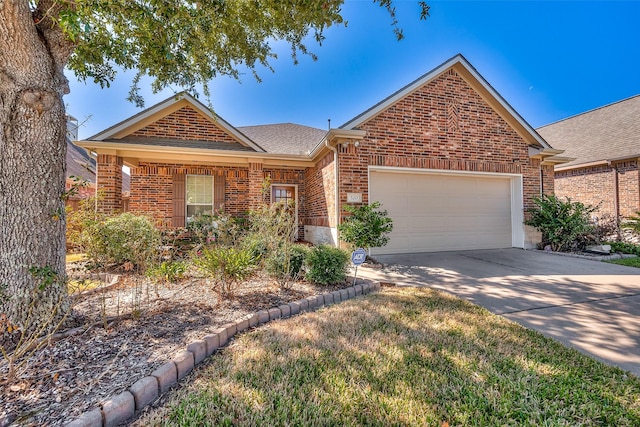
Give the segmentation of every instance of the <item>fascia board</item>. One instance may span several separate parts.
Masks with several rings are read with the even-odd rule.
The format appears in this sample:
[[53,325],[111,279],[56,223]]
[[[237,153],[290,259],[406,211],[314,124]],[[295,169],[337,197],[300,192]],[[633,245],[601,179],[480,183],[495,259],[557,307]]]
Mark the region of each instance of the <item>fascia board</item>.
[[340,129],[353,129],[365,122],[389,107],[417,89],[431,81],[449,69],[455,66],[461,66],[490,96],[495,101],[523,128],[525,132],[531,136],[534,141],[544,148],[552,148],[511,106],[480,74],[460,53],[398,91],[358,116],[341,126]]
[[148,158],[172,160],[179,160],[173,156],[180,156],[180,161],[192,161],[197,162],[209,158],[238,159],[238,163],[261,162],[275,166],[280,165],[302,167],[313,167],[313,162],[307,155],[297,155],[275,154],[252,152],[238,152],[223,150],[214,150],[186,147],[152,146],[136,144],[98,142],[94,141],[75,141],[74,144],[87,150],[99,153],[106,153],[118,155],[122,157],[143,159]]
[[184,100],[202,114],[234,137],[242,144],[262,153],[267,152],[265,150],[218,115],[213,113],[209,108],[189,94],[183,92],[167,99],[93,136],[87,139],[90,140],[101,141],[120,136],[124,132],[138,124],[166,110],[169,114],[174,111],[171,107]]

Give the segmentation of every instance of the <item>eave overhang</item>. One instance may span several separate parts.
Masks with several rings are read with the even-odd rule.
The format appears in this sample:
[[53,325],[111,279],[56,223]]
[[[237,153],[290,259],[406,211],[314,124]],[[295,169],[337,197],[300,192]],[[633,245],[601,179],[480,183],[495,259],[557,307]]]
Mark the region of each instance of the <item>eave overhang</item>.
[[362,140],[366,135],[366,131],[357,129],[344,129],[340,128],[336,129],[334,128],[329,130],[325,136],[308,154],[309,157],[314,160],[324,153],[329,150],[327,146],[335,147],[339,144],[344,143],[356,142]]
[[541,165],[555,165],[567,163],[575,160],[575,158],[560,156],[558,155],[564,153],[564,150],[549,148],[542,148],[535,146],[529,146],[529,157],[532,159],[537,159],[541,160]]
[[117,142],[89,141],[75,141],[74,144],[85,149],[90,153],[115,155],[122,158],[124,164],[130,167],[137,167],[140,162],[158,162],[198,164],[207,165],[228,165],[245,166],[251,163],[261,163],[267,166],[274,166],[289,168],[305,168],[314,166],[312,159],[306,155],[273,154],[261,152],[202,149],[187,147],[163,146],[155,146],[136,144],[129,144]]
[[[629,160],[634,160],[640,162],[640,153],[632,155],[617,157],[618,158],[605,159],[596,161],[570,165],[566,166],[556,167],[555,170],[558,171],[564,171],[573,169],[577,169],[605,165],[612,166],[612,163],[624,161]],[[575,158],[571,160],[572,162]]]

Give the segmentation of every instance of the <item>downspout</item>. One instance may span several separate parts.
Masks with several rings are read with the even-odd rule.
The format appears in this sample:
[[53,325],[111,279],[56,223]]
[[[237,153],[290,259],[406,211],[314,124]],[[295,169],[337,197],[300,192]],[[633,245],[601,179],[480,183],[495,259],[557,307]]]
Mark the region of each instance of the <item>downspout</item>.
[[613,165],[612,161],[607,161],[608,166],[612,169],[613,173],[614,187],[614,211],[617,223],[620,216],[619,195],[619,173],[617,167]]
[[330,145],[328,139],[325,143],[326,147],[333,151],[334,155],[334,164],[335,186],[335,209],[336,231],[336,247],[340,247],[340,235],[338,227],[339,221],[339,215],[340,211],[339,204],[340,199],[339,196],[339,171],[338,156],[338,152],[337,148]]

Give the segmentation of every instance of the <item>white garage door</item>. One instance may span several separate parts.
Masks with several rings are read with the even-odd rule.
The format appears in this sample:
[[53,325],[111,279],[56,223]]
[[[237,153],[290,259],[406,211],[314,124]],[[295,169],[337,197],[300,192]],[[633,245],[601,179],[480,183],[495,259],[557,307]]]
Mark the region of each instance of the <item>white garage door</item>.
[[384,254],[457,250],[505,248],[512,246],[511,181],[509,177],[466,175],[448,175],[370,171],[370,200],[381,202],[382,208],[387,210],[393,220],[394,228],[387,246],[372,250],[377,254]]

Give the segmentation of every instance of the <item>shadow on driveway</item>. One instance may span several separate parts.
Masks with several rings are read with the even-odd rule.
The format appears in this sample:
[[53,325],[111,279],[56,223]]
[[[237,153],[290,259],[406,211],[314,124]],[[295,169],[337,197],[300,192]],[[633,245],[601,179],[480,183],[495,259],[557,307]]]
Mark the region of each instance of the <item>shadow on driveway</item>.
[[582,351],[608,363],[630,371],[640,377],[640,269],[595,261],[517,249],[486,250],[392,255],[377,257],[386,267],[382,271],[362,268],[358,275],[399,285],[426,286],[445,291],[468,300]]

